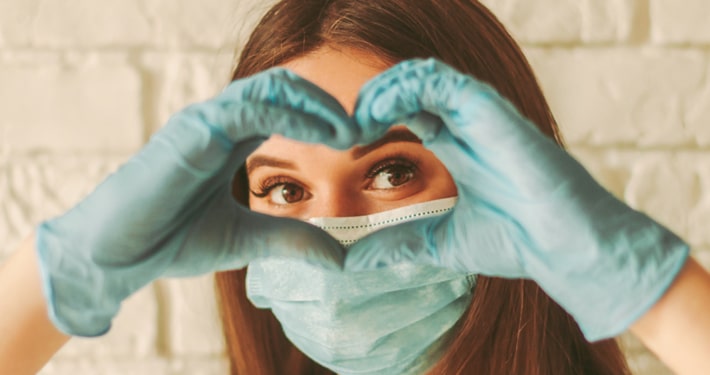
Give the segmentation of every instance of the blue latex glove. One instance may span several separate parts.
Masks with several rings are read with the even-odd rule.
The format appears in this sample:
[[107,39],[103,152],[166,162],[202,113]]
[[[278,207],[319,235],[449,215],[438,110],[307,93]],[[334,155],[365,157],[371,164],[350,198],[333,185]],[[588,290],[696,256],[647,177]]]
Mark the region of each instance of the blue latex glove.
[[579,163],[542,133],[491,87],[434,60],[414,61],[400,63],[374,79],[363,88],[355,113],[356,121],[375,139],[392,124],[406,123],[447,167],[457,186],[459,199],[451,214],[409,223],[381,231],[361,240],[350,249],[346,261],[346,269],[366,269],[403,261],[428,262],[467,272],[493,276],[534,279],[548,294],[574,316],[588,339],[595,340],[617,335],[626,329],[659,299],[682,267],[689,251],[686,244],[667,229],[616,199],[595,181]]
[[273,133],[307,142],[318,142],[338,148],[352,147],[358,135],[349,118],[337,101],[312,84],[283,69],[273,69],[245,79],[234,82],[215,98],[189,107],[174,115],[163,128],[154,135],[144,148],[97,187],[95,191],[64,215],[41,224],[37,231],[37,247],[45,293],[52,321],[60,330],[71,335],[94,336],[106,332],[122,301],[136,290],[161,276],[191,276],[216,271],[241,268],[254,258],[275,255],[305,258],[310,262],[338,268],[342,263],[342,249],[337,242],[319,229],[302,222],[256,214],[232,199],[230,183],[235,171],[258,145]]

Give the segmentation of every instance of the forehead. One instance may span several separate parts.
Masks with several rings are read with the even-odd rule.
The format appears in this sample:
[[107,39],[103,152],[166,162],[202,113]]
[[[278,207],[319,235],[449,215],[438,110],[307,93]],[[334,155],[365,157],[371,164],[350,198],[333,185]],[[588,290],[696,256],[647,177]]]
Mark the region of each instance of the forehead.
[[[287,167],[291,169],[299,169],[293,166],[303,163],[314,166],[316,171],[323,171],[323,167],[328,161],[337,160],[338,168],[342,169],[350,163],[362,158],[370,153],[390,144],[397,144],[399,149],[406,149],[420,153],[423,147],[419,138],[403,126],[393,126],[382,138],[368,145],[356,146],[346,151],[335,150],[323,145],[304,143],[289,139],[279,135],[273,135],[258,148],[248,159],[246,165],[247,173],[253,171],[256,166],[264,165],[278,167]],[[279,158],[278,162],[274,159],[266,161],[270,158]],[[344,165],[342,161],[348,162]]]
[[352,49],[342,48],[335,49],[326,45],[305,55],[288,61],[280,66],[290,70],[317,85],[340,102],[348,113],[352,113],[360,88],[369,80],[391,65],[372,53]]

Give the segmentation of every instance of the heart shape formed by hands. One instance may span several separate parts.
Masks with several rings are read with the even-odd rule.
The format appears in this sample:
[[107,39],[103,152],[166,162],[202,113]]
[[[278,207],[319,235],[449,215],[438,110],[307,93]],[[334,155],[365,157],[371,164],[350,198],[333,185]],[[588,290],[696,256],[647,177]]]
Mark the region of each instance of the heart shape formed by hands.
[[[670,283],[687,256],[688,247],[668,230],[620,202],[595,182],[581,165],[537,129],[491,87],[436,60],[410,60],[390,68],[363,87],[353,117],[348,116],[337,101],[315,85],[279,67],[233,82],[218,97],[189,107],[173,116],[145,147],[69,212],[38,226],[36,243],[50,317],[58,328],[71,335],[93,336],[106,332],[123,299],[152,280],[164,276],[185,276],[243,267],[255,258],[273,256],[298,257],[327,267],[354,270],[382,267],[402,261],[428,263],[469,273],[532,278],[577,318],[589,339],[617,333],[650,304],[649,295],[657,296]],[[231,180],[237,167],[272,133],[297,140],[345,149],[379,139],[392,125],[405,123],[444,164],[454,178],[460,199],[451,213],[382,230],[359,241],[345,256],[342,247],[322,230],[304,222],[254,213],[231,198]]]

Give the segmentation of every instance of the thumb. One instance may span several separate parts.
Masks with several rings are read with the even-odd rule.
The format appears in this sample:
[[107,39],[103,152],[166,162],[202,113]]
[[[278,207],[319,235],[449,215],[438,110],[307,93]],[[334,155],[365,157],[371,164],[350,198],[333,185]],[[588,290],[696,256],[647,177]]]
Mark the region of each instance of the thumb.
[[182,243],[179,249],[172,257],[171,266],[161,276],[174,277],[184,277],[206,273],[240,269],[248,265],[254,259],[265,257],[283,257],[296,258],[329,269],[338,270],[342,269],[344,251],[340,244],[325,232],[307,223],[292,219],[265,215],[255,212],[235,201],[231,194],[231,190],[226,186],[218,190],[212,199],[208,199],[204,213],[195,218],[190,230],[178,233]]
[[[233,82],[218,97],[211,101],[212,107],[204,110],[200,115],[212,124],[217,124],[234,144],[251,137],[267,137],[273,134],[280,134],[288,138],[309,143],[320,143],[339,149],[347,149],[356,144],[360,136],[360,130],[336,99],[316,85],[283,68],[273,68],[247,78]],[[223,110],[235,106],[233,110]]]
[[345,250],[340,243],[326,232],[315,226],[299,220],[289,218],[272,216],[250,211],[248,214],[242,216],[242,223],[238,229],[240,233],[232,249],[234,258],[242,259],[247,263],[257,258],[276,257],[296,258],[331,270],[341,270],[343,266]]
[[359,240],[349,248],[344,264],[345,271],[361,271],[388,267],[400,263],[408,263],[425,264],[437,266],[443,266],[436,247],[430,240],[432,230],[441,219],[438,216],[400,224],[377,231]]
[[433,265],[450,269],[459,272],[483,274],[489,276],[514,277],[526,277],[517,249],[510,237],[516,235],[515,226],[508,222],[483,213],[479,209],[475,215],[466,208],[467,202],[460,202],[452,212],[444,215],[405,223],[378,231],[360,240],[351,247],[345,259],[345,270],[356,271],[381,268],[404,262]]

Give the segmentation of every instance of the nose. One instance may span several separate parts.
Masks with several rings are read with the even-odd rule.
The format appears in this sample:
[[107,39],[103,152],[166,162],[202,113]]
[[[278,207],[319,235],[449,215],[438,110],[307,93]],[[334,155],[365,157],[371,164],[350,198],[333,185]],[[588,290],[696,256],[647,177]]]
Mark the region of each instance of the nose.
[[352,192],[346,189],[334,189],[327,192],[321,192],[321,195],[313,203],[309,211],[308,218],[325,217],[346,217],[359,216],[368,214],[366,205],[363,204],[363,199],[358,199],[356,192]]

